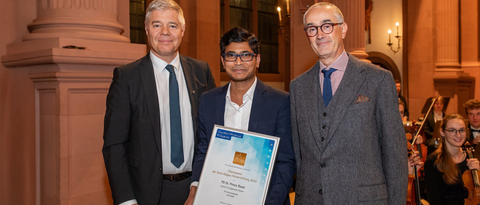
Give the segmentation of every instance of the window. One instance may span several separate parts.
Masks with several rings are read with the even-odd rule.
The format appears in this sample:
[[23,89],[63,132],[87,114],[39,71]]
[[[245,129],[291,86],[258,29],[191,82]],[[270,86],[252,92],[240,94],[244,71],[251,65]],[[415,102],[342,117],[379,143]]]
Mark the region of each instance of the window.
[[145,19],[145,8],[146,10],[145,0],[130,0],[130,37],[131,43],[146,44],[147,41],[146,38],[144,23]]
[[260,43],[259,52],[261,56],[260,66],[258,72],[261,73],[273,73],[271,74],[279,73],[278,64],[279,57],[278,30],[278,14],[276,10],[277,6],[277,0],[222,0],[221,3],[221,29],[220,27],[221,36],[228,30],[236,26],[244,28],[255,34],[258,38]]

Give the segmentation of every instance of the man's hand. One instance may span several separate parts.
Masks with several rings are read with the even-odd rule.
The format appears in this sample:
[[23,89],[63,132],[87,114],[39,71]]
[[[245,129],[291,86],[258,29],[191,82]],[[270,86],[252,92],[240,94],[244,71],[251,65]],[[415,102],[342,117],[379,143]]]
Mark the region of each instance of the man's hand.
[[196,194],[197,188],[197,186],[191,186],[189,195],[184,205],[193,205],[194,199]]

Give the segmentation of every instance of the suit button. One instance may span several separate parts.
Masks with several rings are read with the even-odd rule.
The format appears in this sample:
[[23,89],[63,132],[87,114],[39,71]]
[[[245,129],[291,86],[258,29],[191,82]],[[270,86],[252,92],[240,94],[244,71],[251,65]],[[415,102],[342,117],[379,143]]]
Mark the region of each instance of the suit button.
[[326,166],[326,164],[325,163],[321,163],[321,168],[325,168]]
[[321,141],[324,141],[324,137],[321,137]]
[[323,124],[322,129],[325,129],[326,127],[326,125],[324,125]]
[[319,194],[322,195],[323,195],[323,193],[322,189],[319,189]]
[[324,116],[326,116],[328,114],[324,112],[323,115]]
[[163,173],[162,168],[161,166],[159,169],[159,171]]

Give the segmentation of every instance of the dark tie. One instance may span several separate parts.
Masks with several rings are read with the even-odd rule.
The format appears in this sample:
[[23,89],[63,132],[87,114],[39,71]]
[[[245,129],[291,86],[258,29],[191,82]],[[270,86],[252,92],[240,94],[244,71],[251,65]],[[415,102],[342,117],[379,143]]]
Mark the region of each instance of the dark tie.
[[329,103],[332,98],[332,93],[331,78],[331,74],[337,69],[331,68],[328,70],[323,69],[321,72],[324,74],[323,89],[323,98],[325,106],[328,106]]
[[178,168],[183,164],[184,160],[183,150],[181,118],[179,100],[179,91],[177,79],[174,70],[174,66],[169,64],[166,67],[170,74],[169,79],[169,93],[170,115],[170,121],[171,143],[171,160],[172,164]]

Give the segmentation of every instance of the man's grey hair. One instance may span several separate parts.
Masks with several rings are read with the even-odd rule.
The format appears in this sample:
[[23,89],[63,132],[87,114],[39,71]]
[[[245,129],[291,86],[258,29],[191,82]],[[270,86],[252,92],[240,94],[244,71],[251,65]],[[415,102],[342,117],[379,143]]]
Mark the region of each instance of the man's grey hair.
[[332,3],[326,2],[319,2],[309,7],[307,11],[305,13],[303,17],[303,23],[305,27],[306,25],[305,18],[309,11],[314,8],[316,7],[331,8],[334,10],[334,14],[338,21],[334,23],[344,23],[344,17],[341,11],[337,6]]
[[176,11],[179,15],[178,19],[182,26],[182,28],[185,24],[185,19],[183,14],[183,10],[181,8],[174,0],[154,0],[149,4],[145,18],[145,26],[147,26],[147,24],[150,20],[151,13],[152,13],[157,10],[161,11],[165,11],[170,9]]

